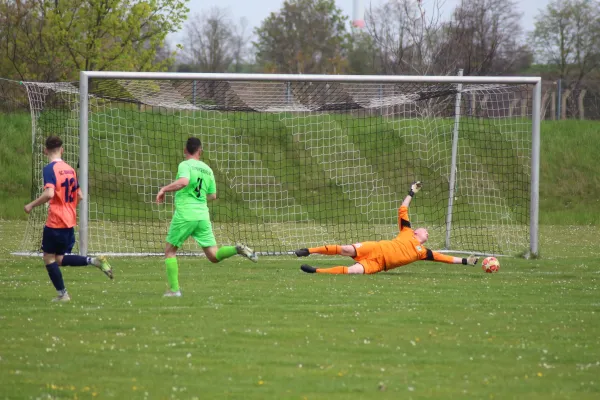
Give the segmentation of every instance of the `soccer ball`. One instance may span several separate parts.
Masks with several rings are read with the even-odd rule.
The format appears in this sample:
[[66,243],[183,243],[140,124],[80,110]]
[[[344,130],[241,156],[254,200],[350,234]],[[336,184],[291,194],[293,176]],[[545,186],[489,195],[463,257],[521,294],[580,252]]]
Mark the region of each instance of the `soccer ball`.
[[498,272],[499,268],[500,268],[500,264],[497,258],[493,257],[487,257],[483,260],[482,265],[482,269],[487,273],[493,273]]

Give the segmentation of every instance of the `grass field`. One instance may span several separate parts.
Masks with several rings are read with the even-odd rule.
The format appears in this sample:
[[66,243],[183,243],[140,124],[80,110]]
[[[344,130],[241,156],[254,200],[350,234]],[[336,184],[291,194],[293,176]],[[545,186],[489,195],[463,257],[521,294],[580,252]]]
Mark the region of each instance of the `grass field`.
[[[162,299],[166,281],[162,258],[113,258],[116,280],[110,281],[95,268],[63,268],[63,274],[73,301],[67,304],[50,303],[54,291],[40,259],[10,256],[19,249],[26,223],[22,207],[31,197],[31,135],[29,115],[0,115],[0,266],[0,399],[450,399],[600,399],[600,246],[600,168],[598,163],[600,123],[593,121],[547,121],[542,124],[540,203],[540,259],[502,258],[499,274],[484,274],[481,269],[423,262],[373,276],[316,276],[301,273],[298,268],[303,261],[290,257],[262,257],[257,265],[236,257],[214,266],[202,258],[182,258],[179,265],[184,298]],[[292,162],[268,157],[268,153],[291,155],[298,151],[293,142],[256,143],[265,153],[249,153],[268,164]],[[237,193],[224,190],[224,209],[242,209],[239,221],[249,212]],[[348,265],[349,259],[314,257],[306,261],[319,266]],[[362,154],[369,155],[371,143],[355,141]],[[310,181],[302,181],[305,186],[287,189],[311,192]],[[119,178],[117,172],[107,169],[111,182]],[[303,206],[314,215],[308,195]],[[373,159],[379,159],[384,148],[378,148]],[[385,155],[388,164],[395,162],[392,154]],[[179,158],[179,147],[168,150]],[[348,126],[348,133],[362,128]],[[332,193],[342,189],[331,184]],[[394,170],[386,179],[396,179]]]
[[[184,258],[179,265],[184,298],[161,298],[165,286],[164,269],[161,258],[113,259],[116,277],[112,282],[94,268],[63,268],[63,275],[74,301],[65,305],[49,303],[55,292],[39,259],[8,256],[17,245],[23,223],[1,221],[0,226],[1,243],[0,308],[0,398],[15,399],[393,399],[451,398],[456,399],[597,399],[600,395],[600,301],[597,293],[600,280],[598,227],[541,227],[542,260],[503,259],[499,274],[484,274],[480,268],[421,263],[373,276],[317,276],[300,273],[297,258],[261,259],[257,265],[237,257],[214,266],[204,259]],[[312,262],[322,266],[346,264],[348,260],[317,257]]]

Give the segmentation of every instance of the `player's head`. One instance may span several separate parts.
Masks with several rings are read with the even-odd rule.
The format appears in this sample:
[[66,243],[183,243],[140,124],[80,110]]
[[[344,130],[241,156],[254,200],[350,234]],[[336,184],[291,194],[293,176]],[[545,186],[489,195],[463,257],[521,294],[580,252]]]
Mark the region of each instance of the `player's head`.
[[423,228],[419,228],[414,231],[414,235],[417,240],[422,244],[426,243],[429,235],[427,229]]
[[59,136],[53,135],[51,135],[46,139],[45,144],[45,154],[49,156],[58,155],[62,155],[63,151],[63,143]]
[[202,151],[202,145],[200,139],[193,137],[189,137],[186,143],[186,145],[184,151],[187,156],[192,156],[199,155]]

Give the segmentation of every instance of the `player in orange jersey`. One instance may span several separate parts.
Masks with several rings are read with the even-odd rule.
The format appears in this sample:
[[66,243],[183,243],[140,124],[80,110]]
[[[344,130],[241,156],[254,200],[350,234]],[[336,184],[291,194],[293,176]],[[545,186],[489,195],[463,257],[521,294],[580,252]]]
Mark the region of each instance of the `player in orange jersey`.
[[429,234],[425,228],[412,229],[408,215],[408,207],[413,197],[422,187],[421,182],[414,182],[410,190],[398,211],[398,223],[400,231],[396,238],[389,240],[361,242],[350,245],[327,245],[319,247],[299,249],[294,252],[299,257],[304,257],[311,254],[340,255],[351,257],[357,262],[350,266],[338,266],[330,268],[318,268],[305,264],[301,266],[302,271],[309,273],[342,274],[372,274],[393,269],[420,260],[438,261],[451,264],[476,265],[478,258],[472,255],[467,258],[462,258],[445,255],[441,253],[432,251],[423,246],[428,239]]
[[96,258],[76,255],[69,255],[75,243],[74,227],[76,223],[77,216],[76,209],[78,201],[82,199],[82,195],[75,170],[68,164],[61,159],[63,153],[62,140],[57,136],[49,136],[46,141],[44,151],[50,162],[43,169],[44,192],[35,200],[24,206],[24,211],[29,214],[33,208],[49,202],[48,217],[43,231],[42,244],[43,258],[49,277],[57,291],[58,295],[53,301],[70,301],[70,296],[66,290],[59,266],[78,266],[95,265],[111,279],[113,278],[112,268],[104,256]]

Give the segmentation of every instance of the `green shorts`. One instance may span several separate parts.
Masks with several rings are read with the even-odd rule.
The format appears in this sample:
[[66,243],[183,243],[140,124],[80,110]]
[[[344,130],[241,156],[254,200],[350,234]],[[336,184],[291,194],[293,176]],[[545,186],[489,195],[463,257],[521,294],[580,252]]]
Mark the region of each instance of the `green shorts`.
[[211,220],[188,221],[174,216],[171,222],[167,236],[166,241],[172,245],[179,248],[191,236],[195,239],[199,246],[206,247],[216,246],[216,242],[212,228]]

